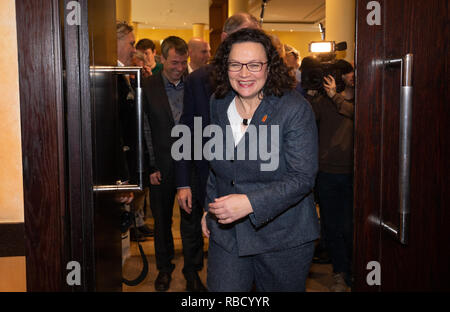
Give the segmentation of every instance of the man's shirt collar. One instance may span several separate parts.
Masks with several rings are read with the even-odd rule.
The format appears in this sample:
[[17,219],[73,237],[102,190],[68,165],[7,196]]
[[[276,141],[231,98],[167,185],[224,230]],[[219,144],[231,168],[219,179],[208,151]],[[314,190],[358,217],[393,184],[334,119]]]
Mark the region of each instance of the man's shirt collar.
[[167,87],[171,87],[177,89],[175,88],[182,87],[183,85],[183,75],[180,80],[175,83],[175,84],[169,81],[169,79],[165,76],[164,72],[162,72],[163,82],[164,80],[164,85]]

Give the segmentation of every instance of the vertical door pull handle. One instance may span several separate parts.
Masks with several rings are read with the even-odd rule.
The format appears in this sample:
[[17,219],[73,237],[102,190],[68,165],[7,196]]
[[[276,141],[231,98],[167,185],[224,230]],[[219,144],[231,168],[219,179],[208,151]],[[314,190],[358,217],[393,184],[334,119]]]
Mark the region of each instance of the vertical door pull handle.
[[412,79],[413,63],[413,54],[406,54],[403,58],[386,60],[384,65],[389,66],[400,64],[401,68],[400,97],[399,143],[399,225],[398,227],[389,222],[381,222],[382,227],[396,238],[402,245],[407,245],[409,241],[410,223],[410,173],[411,161],[410,152],[411,140],[412,118],[412,111],[413,89]]
[[129,66],[125,67],[103,66],[90,66],[90,74],[101,73],[130,74],[134,74],[136,77],[136,93],[135,97],[136,107],[137,133],[137,157],[138,179],[138,184],[126,184],[119,181],[115,184],[107,185],[94,185],[93,190],[96,192],[125,191],[141,191],[144,189],[143,182],[144,177],[143,176],[143,108],[142,97],[141,74],[142,68]]

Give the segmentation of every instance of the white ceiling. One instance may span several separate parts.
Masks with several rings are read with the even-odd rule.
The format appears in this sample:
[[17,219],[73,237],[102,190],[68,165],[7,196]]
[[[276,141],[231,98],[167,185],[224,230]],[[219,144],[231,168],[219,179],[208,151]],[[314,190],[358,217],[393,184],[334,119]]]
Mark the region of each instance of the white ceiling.
[[191,29],[193,23],[200,23],[209,24],[209,0],[132,0],[132,21],[140,23],[140,27],[150,27],[176,29]]
[[[209,20],[209,10],[210,0],[132,0],[132,20],[140,24],[140,27],[179,29],[191,29],[193,23],[204,23],[208,28]],[[325,0],[268,0],[265,9],[263,27],[268,30],[289,31],[319,31],[318,24],[320,22],[324,23],[325,15]],[[262,0],[249,0],[249,13],[260,19]]]

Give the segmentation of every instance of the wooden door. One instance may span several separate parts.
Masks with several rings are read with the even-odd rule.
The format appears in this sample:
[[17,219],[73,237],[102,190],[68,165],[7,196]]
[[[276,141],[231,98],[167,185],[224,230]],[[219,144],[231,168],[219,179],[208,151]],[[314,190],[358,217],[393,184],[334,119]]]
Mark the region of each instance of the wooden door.
[[[60,291],[121,290],[121,270],[120,205],[113,200],[115,194],[94,195],[93,187],[99,175],[98,164],[105,165],[102,170],[114,172],[105,167],[108,162],[94,161],[94,151],[99,152],[95,137],[93,111],[100,113],[99,109],[93,109],[101,96],[114,94],[113,87],[93,89],[90,77],[90,65],[116,65],[115,0],[80,1],[58,0],[46,0],[26,1],[16,1],[22,136],[22,146],[24,177],[25,246],[27,283],[27,291]],[[79,264],[79,282],[69,283],[67,278],[74,260]],[[109,132],[108,137],[113,140],[113,136]],[[14,233],[21,233],[19,228]]]
[[114,200],[116,194],[112,192],[99,193],[94,191],[97,186],[103,184],[114,185],[118,179],[116,162],[121,140],[118,134],[117,89],[117,77],[112,74],[91,73],[90,66],[117,66],[117,47],[115,13],[115,0],[79,1],[80,17],[79,24],[70,24],[65,22],[73,10],[69,0],[61,0],[60,6],[65,10],[63,22],[64,36],[64,61],[66,72],[65,76],[67,115],[67,134],[68,188],[69,198],[67,207],[69,228],[66,243],[70,248],[70,258],[80,263],[82,275],[80,284],[72,287],[73,291],[121,291],[122,277],[121,265],[122,257],[120,224],[121,204]]
[[228,16],[228,1],[222,0],[212,0],[210,5],[209,12],[209,23],[210,35],[209,40],[211,48],[211,55],[214,56],[221,42],[221,36],[223,28],[224,23]]
[[[448,0],[413,1],[374,1],[358,0],[357,6],[356,95],[355,130],[355,203],[354,291],[372,291],[449,290],[450,268],[450,251],[449,158],[449,130],[447,124],[449,120],[448,77],[449,52],[448,47]],[[389,61],[403,58],[408,53],[412,54],[411,94],[410,145],[409,196],[405,197],[409,210],[409,226],[406,231],[408,242],[401,244],[396,236],[386,229],[391,222],[395,229],[399,229],[399,210],[400,184],[399,172],[405,157],[399,158],[400,138],[402,127],[400,120],[404,113],[400,111],[401,85],[406,85],[406,65],[395,61],[388,65]],[[373,278],[377,273],[379,278]]]
[[27,284],[27,291],[56,291],[65,289],[64,269],[66,264],[64,239],[67,228],[65,222],[66,185],[65,180],[66,174],[64,128],[64,107],[62,78],[63,74],[61,40],[58,0],[45,0],[27,1],[21,0],[16,2],[17,38],[18,49],[22,150],[24,201],[24,231]]

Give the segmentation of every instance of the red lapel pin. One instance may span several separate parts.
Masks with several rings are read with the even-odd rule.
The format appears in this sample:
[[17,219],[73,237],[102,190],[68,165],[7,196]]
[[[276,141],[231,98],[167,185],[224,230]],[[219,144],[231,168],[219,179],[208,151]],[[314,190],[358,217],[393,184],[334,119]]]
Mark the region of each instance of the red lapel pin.
[[264,115],[263,119],[262,117],[262,122],[265,122],[267,118],[267,115]]

